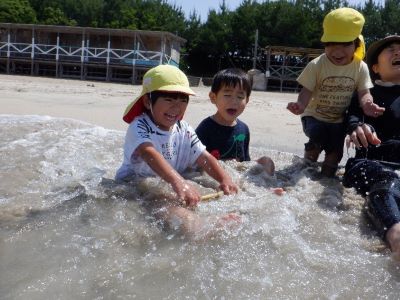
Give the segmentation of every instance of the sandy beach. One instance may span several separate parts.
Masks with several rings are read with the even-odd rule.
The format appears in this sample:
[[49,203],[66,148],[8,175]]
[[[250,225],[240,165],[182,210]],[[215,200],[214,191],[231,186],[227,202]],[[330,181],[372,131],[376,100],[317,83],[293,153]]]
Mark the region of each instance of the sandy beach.
[[[127,125],[123,122],[121,117],[125,108],[140,92],[142,86],[138,85],[120,84],[103,82],[60,79],[38,77],[7,75],[0,75],[0,87],[1,99],[0,114],[33,115],[46,115],[50,116],[77,119],[110,129],[125,131]],[[267,147],[269,149],[294,153],[302,156],[303,146],[306,139],[302,131],[300,119],[287,111],[285,107],[288,102],[296,99],[297,93],[286,93],[253,91],[248,106],[240,118],[249,125],[251,133],[251,146]],[[192,87],[197,96],[192,97],[186,114],[185,119],[195,128],[201,120],[215,112],[215,107],[210,102],[208,98],[209,87]]]

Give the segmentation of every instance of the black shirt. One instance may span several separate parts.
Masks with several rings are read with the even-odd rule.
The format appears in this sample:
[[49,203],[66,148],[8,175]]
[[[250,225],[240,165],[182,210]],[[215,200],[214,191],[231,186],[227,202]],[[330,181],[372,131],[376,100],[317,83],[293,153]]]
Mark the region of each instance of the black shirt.
[[205,145],[208,152],[218,159],[235,159],[238,161],[250,161],[249,150],[249,146],[250,134],[248,126],[238,119],[236,126],[224,126],[216,123],[210,116],[202,121],[196,129],[196,133],[201,142]]
[[370,91],[376,104],[386,109],[382,116],[376,118],[364,116],[361,108],[359,107],[358,100],[353,98],[348,113],[347,131],[350,133],[361,123],[366,123],[372,126],[376,132],[378,137],[382,141],[381,145],[377,146],[369,145],[367,152],[365,148],[356,149],[356,158],[364,158],[400,163],[400,85],[388,86],[384,86],[376,84]]

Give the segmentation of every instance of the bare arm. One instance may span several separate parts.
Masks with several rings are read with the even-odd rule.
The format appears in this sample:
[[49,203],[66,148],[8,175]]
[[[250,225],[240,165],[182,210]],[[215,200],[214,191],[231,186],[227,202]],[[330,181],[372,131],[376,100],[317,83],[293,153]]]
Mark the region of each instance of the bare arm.
[[231,178],[219,164],[218,160],[214,157],[207,151],[204,151],[199,157],[196,162],[198,166],[204,170],[210,176],[220,183],[220,187],[224,192],[224,194],[230,194],[238,192],[238,188],[236,184],[234,184]]
[[290,111],[294,114],[299,115],[303,113],[305,109],[308,105],[311,99],[312,93],[313,92],[307,89],[308,88],[303,87],[300,92],[298,96],[297,102],[292,102],[288,103],[287,108]]
[[164,180],[169,183],[177,194],[178,198],[184,200],[188,206],[195,206],[200,200],[200,195],[196,188],[191,185],[176,171],[154,147],[151,143],[143,143],[136,150],[140,157],[148,164],[150,168]]

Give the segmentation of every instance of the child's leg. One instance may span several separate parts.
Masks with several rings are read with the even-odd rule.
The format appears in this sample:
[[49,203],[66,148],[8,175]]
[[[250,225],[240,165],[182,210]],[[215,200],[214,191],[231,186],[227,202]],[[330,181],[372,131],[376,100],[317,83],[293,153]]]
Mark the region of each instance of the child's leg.
[[321,174],[328,177],[334,177],[338,168],[338,165],[343,155],[343,151],[332,151],[334,152],[326,153],[325,158],[322,164],[321,169]]
[[397,261],[400,261],[400,223],[396,223],[387,231],[386,235],[386,239],[389,244],[392,254],[393,259]]
[[322,150],[320,146],[318,144],[312,143],[310,140],[309,142],[305,144],[304,158],[312,162],[316,162],[317,161]]
[[220,216],[203,218],[193,211],[180,206],[167,206],[158,213],[158,217],[164,220],[171,229],[180,231],[187,237],[191,239],[196,240],[207,238],[218,232],[219,230],[228,229],[239,225],[241,221],[241,217],[234,213],[230,213]]
[[275,165],[273,161],[270,157],[264,156],[257,160],[257,162],[261,165],[268,175],[272,175],[271,176],[275,174]]
[[327,140],[322,146],[325,151],[325,158],[323,162],[321,167],[321,171],[322,175],[329,177],[335,176],[340,162],[343,156],[343,151],[345,135],[345,127],[343,123],[326,123],[327,135]]
[[371,185],[369,197],[369,205],[373,214],[384,228],[388,228],[385,238],[389,245],[395,259],[400,261],[400,181],[395,172],[389,173],[390,172],[385,170],[380,173],[376,173],[377,177],[381,178],[381,181]]
[[322,146],[325,142],[327,137],[327,132],[325,126],[325,122],[320,121],[312,117],[307,116],[301,118],[303,130],[305,134],[310,140],[305,145],[304,158],[312,162],[316,162],[322,150]]

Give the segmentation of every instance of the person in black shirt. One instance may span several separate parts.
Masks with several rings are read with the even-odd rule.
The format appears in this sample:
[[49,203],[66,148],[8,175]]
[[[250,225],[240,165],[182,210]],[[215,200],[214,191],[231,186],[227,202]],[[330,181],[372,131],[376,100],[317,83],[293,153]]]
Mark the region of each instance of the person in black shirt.
[[[196,129],[196,133],[201,142],[205,145],[207,150],[218,159],[225,160],[250,161],[249,149],[250,135],[248,126],[237,118],[243,113],[251,95],[252,82],[249,75],[241,69],[233,68],[228,68],[220,71],[214,76],[209,97],[212,103],[216,105],[217,109],[215,114],[203,120]],[[264,156],[256,160],[270,176],[274,175],[275,171],[275,166],[273,161],[270,157]],[[273,190],[277,194],[282,194],[283,190],[280,187]]]
[[347,131],[349,135],[346,141],[348,147],[352,142],[356,147],[356,156],[347,160],[343,182],[345,187],[354,187],[360,193],[367,197],[368,208],[372,215],[378,230],[383,229],[385,239],[389,246],[395,259],[400,261],[400,180],[398,170],[400,170],[400,36],[388,36],[372,44],[367,51],[367,62],[374,84],[371,93],[376,103],[380,106],[385,108],[383,115],[376,118],[366,117],[355,100],[349,108],[347,124]]

